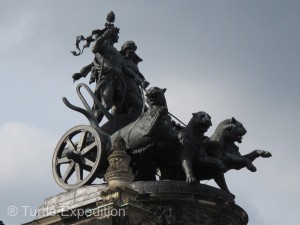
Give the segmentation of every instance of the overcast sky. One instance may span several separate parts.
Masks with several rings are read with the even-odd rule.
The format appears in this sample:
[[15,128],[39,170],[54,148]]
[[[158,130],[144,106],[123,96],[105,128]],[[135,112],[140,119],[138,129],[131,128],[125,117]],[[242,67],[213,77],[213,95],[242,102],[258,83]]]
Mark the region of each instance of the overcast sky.
[[[45,198],[64,191],[56,185],[52,176],[51,167],[52,155],[56,144],[62,135],[73,126],[88,123],[84,117],[66,108],[60,99],[65,95],[71,102],[80,105],[70,76],[93,60],[93,56],[89,48],[82,56],[75,57],[69,53],[75,49],[75,39],[77,35],[89,35],[92,30],[103,28],[107,13],[112,10],[116,13],[116,24],[120,29],[120,39],[115,48],[120,49],[121,44],[128,40],[134,40],[138,46],[137,52],[144,61],[138,66],[152,86],[167,88],[166,94],[169,110],[183,121],[188,122],[192,112],[207,111],[212,117],[213,127],[207,132],[210,136],[219,122],[233,116],[244,124],[248,132],[239,148],[244,155],[257,148],[271,151],[274,156],[270,159],[257,159],[254,164],[259,168],[255,174],[245,170],[229,172],[226,177],[229,188],[236,196],[236,203],[249,214],[249,225],[300,225],[299,208],[300,196],[299,192],[300,122],[300,77],[300,1],[225,0],[213,1],[192,0],[188,1],[176,0],[103,1],[30,0],[24,1],[0,0],[0,80],[1,88],[0,101],[1,105],[0,120],[0,219],[7,225],[13,225],[31,221],[35,217],[25,216],[21,206],[29,206],[33,209],[37,208]],[[7,215],[7,208],[12,205],[19,207],[19,213],[15,218]],[[88,79],[82,81],[88,83]]]

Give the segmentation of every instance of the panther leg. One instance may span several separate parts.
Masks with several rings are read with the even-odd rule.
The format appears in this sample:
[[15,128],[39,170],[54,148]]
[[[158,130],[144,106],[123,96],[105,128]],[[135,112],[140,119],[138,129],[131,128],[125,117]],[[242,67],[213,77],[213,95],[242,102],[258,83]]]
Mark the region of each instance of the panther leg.
[[245,158],[244,158],[246,165],[247,169],[251,171],[252,172],[256,172],[257,170],[257,169],[252,163],[249,159]]
[[260,157],[267,158],[272,156],[272,154],[270,152],[262,150],[255,150],[250,153],[245,155],[243,155],[243,157],[248,159],[253,162],[256,158]]
[[235,198],[235,195],[234,195],[230,192],[226,183],[226,182],[225,178],[224,173],[219,172],[217,173],[216,174],[214,178],[214,180],[218,186],[219,186],[221,190],[225,191],[231,195],[232,195],[233,198]]
[[193,172],[192,167],[192,163],[190,159],[183,159],[182,162],[182,166],[184,171],[186,175],[186,182],[189,183],[196,183],[197,181],[197,180]]

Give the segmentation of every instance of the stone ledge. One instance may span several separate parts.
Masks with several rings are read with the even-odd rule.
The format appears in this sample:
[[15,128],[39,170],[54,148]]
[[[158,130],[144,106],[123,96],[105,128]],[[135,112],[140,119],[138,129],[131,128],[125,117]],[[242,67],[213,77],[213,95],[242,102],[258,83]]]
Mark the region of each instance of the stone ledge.
[[[186,206],[187,203],[193,205],[197,208],[199,206],[199,212],[205,208],[215,209],[217,207],[220,211],[220,207],[224,209],[230,209],[232,214],[236,214],[244,217],[243,221],[246,221],[247,215],[241,208],[234,204],[234,200],[231,195],[219,189],[203,184],[188,184],[183,181],[176,181],[166,180],[164,181],[148,181],[132,182],[131,187],[140,194],[139,195],[137,202],[141,203],[145,209],[150,209],[151,207],[155,207],[159,205],[172,204]],[[85,186],[71,191],[67,191],[51,197],[47,198],[39,208],[37,219],[45,219],[50,216],[53,216],[53,212],[57,214],[70,210],[78,208],[90,207],[97,202],[101,202],[102,200],[101,193],[108,188],[106,184],[102,184],[100,185],[95,185]],[[241,225],[245,223],[237,223]]]
[[135,182],[132,184],[132,188],[137,191],[141,194],[160,193],[177,193],[198,195],[223,200],[231,203],[235,203],[233,197],[229,194],[217,188],[202,184],[188,184],[183,181],[179,181],[165,180],[163,181],[145,181]]
[[102,200],[100,193],[106,189],[108,187],[105,185],[92,185],[90,186],[85,186],[74,190],[61,193],[55,196],[50,197],[44,200],[42,204],[38,209],[38,213],[37,218],[41,218],[53,215],[53,213],[59,213],[84,206]]

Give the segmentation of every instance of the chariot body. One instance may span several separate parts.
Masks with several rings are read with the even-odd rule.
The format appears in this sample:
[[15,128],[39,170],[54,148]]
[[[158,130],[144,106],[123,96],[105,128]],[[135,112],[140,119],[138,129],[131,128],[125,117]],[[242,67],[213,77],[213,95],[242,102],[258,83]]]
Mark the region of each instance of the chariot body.
[[[80,83],[77,87],[77,93],[83,104],[85,109],[73,105],[65,98],[62,99],[66,106],[85,115],[89,121],[91,125],[79,125],[72,128],[65,133],[59,141],[55,149],[52,161],[52,169],[54,178],[58,185],[67,190],[76,188],[90,184],[97,178],[102,178],[105,173],[108,166],[107,156],[109,155],[111,150],[109,146],[110,142],[110,135],[124,126],[135,120],[139,115],[119,114],[121,115],[111,115],[109,111],[103,107],[103,106],[91,90],[86,84]],[[84,88],[92,98],[94,102],[107,119],[107,122],[100,126],[97,121],[91,108],[81,93],[81,88]]]
[[[132,166],[136,173],[136,179],[141,180],[154,180],[157,166],[152,163],[157,161],[157,157],[162,154],[167,155],[169,154],[162,149],[162,143],[170,145],[170,143],[175,145],[179,143],[177,137],[178,133],[174,128],[171,118],[168,113],[164,96],[165,89],[156,88],[151,88],[146,92],[148,107],[145,111],[145,99],[143,109],[141,115],[127,113],[112,115],[103,106],[87,85],[82,83],[77,86],[77,93],[84,105],[85,109],[72,105],[66,98],[62,98],[65,105],[71,109],[81,113],[89,120],[90,125],[82,125],[76,126],[67,131],[59,141],[54,152],[52,164],[53,175],[58,185],[67,190],[76,188],[90,184],[97,178],[103,178],[108,166],[107,158],[111,152],[111,143],[117,138],[122,138],[126,143],[128,149],[128,153],[132,156]],[[92,98],[94,102],[107,119],[107,122],[100,126],[91,108],[81,93],[81,88],[84,88]],[[170,148],[163,148],[167,150]],[[147,155],[143,157],[139,156]]]

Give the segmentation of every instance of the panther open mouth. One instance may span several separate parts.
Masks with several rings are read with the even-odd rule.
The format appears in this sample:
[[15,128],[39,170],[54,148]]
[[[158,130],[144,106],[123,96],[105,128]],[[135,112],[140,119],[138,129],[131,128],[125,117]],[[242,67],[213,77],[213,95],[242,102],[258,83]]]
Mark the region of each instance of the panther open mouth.
[[242,143],[243,136],[246,134],[246,130],[241,130],[243,131],[239,131],[235,136],[235,141],[239,143]]
[[153,104],[158,103],[159,95],[158,93],[154,93],[148,96],[150,101],[150,104]]
[[165,100],[164,93],[166,89],[162,89],[155,87],[153,87],[148,90],[146,94],[146,101],[149,105],[156,106],[165,106],[166,104]]
[[236,140],[238,143],[242,143],[243,135],[238,135],[236,138]]
[[203,131],[201,132],[206,132],[210,127],[212,125],[208,123],[206,124],[199,124],[199,130]]

